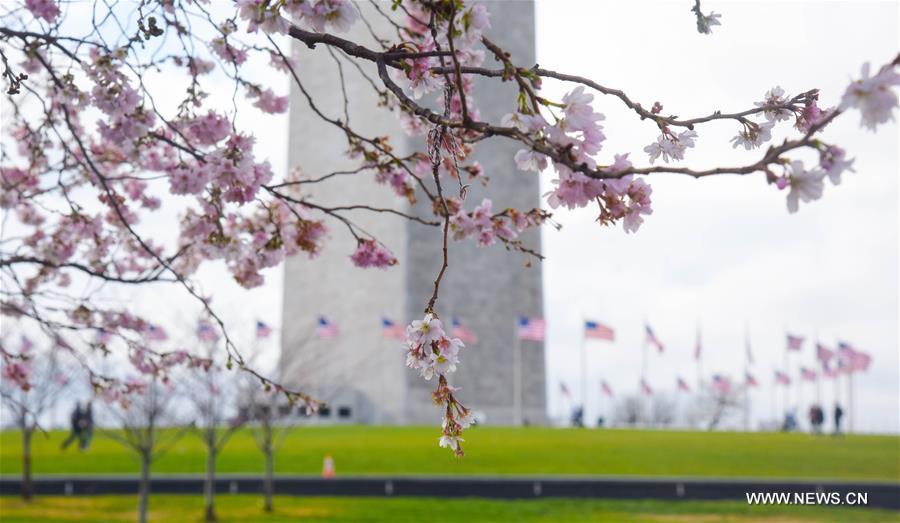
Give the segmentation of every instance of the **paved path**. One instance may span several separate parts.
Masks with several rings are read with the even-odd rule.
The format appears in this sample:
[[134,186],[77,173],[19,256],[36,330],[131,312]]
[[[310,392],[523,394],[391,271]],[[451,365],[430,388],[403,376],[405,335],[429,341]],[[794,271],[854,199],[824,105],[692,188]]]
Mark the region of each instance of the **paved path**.
[[[838,493],[840,500],[846,501],[848,492],[851,496],[866,495],[867,507],[900,509],[900,484],[833,481],[750,480],[727,478],[660,478],[572,477],[398,476],[394,477],[362,476],[325,479],[313,476],[277,476],[275,480],[275,494],[305,496],[400,496],[471,497],[517,499],[550,497],[682,500],[721,500],[746,501],[746,494],[752,492],[809,493]],[[137,492],[137,477],[129,475],[67,476],[48,475],[35,478],[35,490],[40,495],[77,495],[132,494]],[[151,491],[157,493],[180,494],[201,494],[203,477],[198,475],[157,475],[152,478]],[[217,478],[216,488],[219,493],[259,493],[262,489],[262,479],[255,475],[222,475]],[[16,495],[20,489],[20,478],[5,476],[0,479],[0,495]]]

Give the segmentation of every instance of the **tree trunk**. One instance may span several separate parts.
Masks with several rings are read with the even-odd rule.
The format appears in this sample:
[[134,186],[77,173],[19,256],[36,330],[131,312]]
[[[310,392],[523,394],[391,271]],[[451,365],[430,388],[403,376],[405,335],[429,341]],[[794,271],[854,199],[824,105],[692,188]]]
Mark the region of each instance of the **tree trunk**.
[[33,489],[31,465],[31,442],[33,433],[32,428],[26,424],[23,428],[22,433],[22,476],[21,495],[23,500],[27,502],[31,500],[33,495]]
[[139,487],[138,523],[147,523],[148,502],[150,490],[150,456],[149,452],[141,452],[141,471]]
[[210,440],[210,434],[207,435],[207,459],[206,472],[204,484],[205,521],[210,522],[216,521],[215,504],[215,471],[216,459],[215,432],[212,428]]
[[274,458],[271,443],[271,434],[268,434],[269,438],[265,451],[265,467],[264,490],[264,512],[273,512],[273,464]]

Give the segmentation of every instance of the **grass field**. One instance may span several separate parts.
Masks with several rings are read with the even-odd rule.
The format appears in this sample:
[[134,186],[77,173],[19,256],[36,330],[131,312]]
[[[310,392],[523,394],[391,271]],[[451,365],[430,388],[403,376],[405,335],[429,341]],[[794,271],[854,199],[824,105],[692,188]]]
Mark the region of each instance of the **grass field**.
[[[299,521],[306,523],[319,522],[429,522],[462,521],[469,523],[512,521],[519,523],[549,522],[663,522],[667,523],[762,522],[897,522],[897,512],[836,507],[788,506],[752,506],[739,502],[690,502],[551,500],[505,501],[481,500],[338,498],[275,498],[275,513],[264,515],[261,511],[261,500],[257,497],[242,495],[217,497],[218,513],[222,522],[256,522],[277,523]],[[28,506],[16,498],[0,497],[0,517],[4,523],[83,522],[134,522],[136,501],[129,495],[79,498],[40,498]],[[152,496],[150,511],[151,521],[168,522],[199,522],[203,503],[198,496]]]
[[[294,428],[276,457],[276,473],[319,474],[324,454],[333,454],[338,475],[393,474],[559,474],[825,478],[900,482],[900,437],[888,436],[813,437],[805,434],[702,432],[476,427],[467,432],[466,456],[458,461],[437,445],[438,430],[434,427],[391,427],[340,426]],[[88,452],[60,451],[59,444],[66,434],[62,432],[35,435],[33,446],[33,469],[35,473],[136,473],[137,461],[124,447],[98,433]],[[261,472],[264,464],[249,431],[237,432],[217,461],[220,473]],[[204,466],[203,448],[198,438],[189,434],[153,466],[154,473],[200,473]],[[0,474],[18,474],[21,470],[21,436],[14,431],[0,433]]]

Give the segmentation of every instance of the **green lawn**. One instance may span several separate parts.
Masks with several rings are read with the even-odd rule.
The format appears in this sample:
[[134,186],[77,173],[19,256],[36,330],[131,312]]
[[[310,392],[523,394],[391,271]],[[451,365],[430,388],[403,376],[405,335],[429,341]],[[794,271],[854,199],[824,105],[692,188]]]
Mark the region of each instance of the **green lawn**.
[[[900,436],[813,437],[805,434],[654,431],[476,427],[466,432],[466,456],[458,461],[445,449],[437,448],[437,427],[390,427],[341,426],[295,428],[276,457],[277,473],[319,474],[324,454],[333,454],[338,475],[383,474],[561,474],[780,477],[900,481]],[[98,433],[91,448],[84,454],[75,450],[61,451],[58,446],[65,433],[35,434],[33,466],[35,473],[136,473],[138,464],[131,454],[117,443]],[[218,461],[220,473],[262,472],[262,459],[249,432],[241,431],[233,437]],[[153,466],[154,473],[200,473],[204,467],[203,449],[198,437],[189,435]],[[21,469],[20,435],[15,432],[1,432],[0,437],[0,474],[18,474]]]
[[[781,523],[804,522],[897,522],[897,512],[878,510],[820,506],[750,506],[741,502],[685,502],[669,503],[652,501],[536,500],[505,501],[466,499],[392,498],[306,498],[280,497],[275,499],[275,512],[265,516],[261,511],[261,502],[258,497],[243,495],[222,495],[217,498],[217,510],[222,522],[409,522],[441,522],[464,521],[468,523],[511,521],[518,523],[545,522],[665,522],[669,523],[686,522],[752,522],[775,521]],[[0,518],[4,523],[83,522],[130,522],[135,520],[135,498],[130,496],[73,497],[40,498],[27,505],[16,498],[0,497]],[[203,502],[199,497],[158,495],[151,498],[150,521],[169,522],[200,522]]]

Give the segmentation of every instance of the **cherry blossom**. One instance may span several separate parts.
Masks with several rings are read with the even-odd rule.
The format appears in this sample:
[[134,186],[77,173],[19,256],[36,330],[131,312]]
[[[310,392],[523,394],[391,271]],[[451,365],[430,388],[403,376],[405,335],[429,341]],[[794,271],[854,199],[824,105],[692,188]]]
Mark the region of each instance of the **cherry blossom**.
[[891,64],[882,68],[874,75],[870,76],[871,63],[867,62],[862,67],[860,79],[852,82],[848,87],[842,98],[840,106],[842,110],[853,108],[859,109],[862,116],[861,125],[873,131],[881,124],[894,120],[894,110],[898,105],[898,98],[893,88],[900,85],[900,74],[895,70],[897,65]]
[[768,121],[762,124],[758,124],[751,122],[745,124],[743,130],[731,140],[734,148],[741,146],[746,150],[758,148],[764,143],[771,139],[771,131],[776,122]]
[[352,262],[358,267],[365,268],[374,267],[383,269],[398,264],[397,259],[386,248],[379,244],[374,240],[369,239],[359,240],[359,244],[356,250],[351,256]]
[[28,10],[37,18],[41,18],[50,23],[54,22],[61,12],[55,0],[25,0],[25,4]]
[[668,163],[674,160],[683,160],[686,149],[694,146],[694,140],[698,135],[696,131],[690,130],[683,131],[676,135],[666,130],[658,137],[657,141],[647,146],[643,149],[648,155],[652,165],[661,155],[664,162]]
[[855,172],[853,165],[854,159],[846,159],[846,153],[842,148],[833,145],[826,147],[820,151],[820,166],[825,172],[833,185],[839,185],[841,182],[841,174],[846,171]]
[[776,86],[765,93],[763,102],[755,102],[755,105],[760,108],[764,108],[763,114],[768,121],[773,122],[788,120],[792,115],[792,111],[779,107],[786,104],[787,100],[784,89],[779,86]]
[[790,213],[796,213],[799,208],[799,202],[802,201],[807,203],[818,199],[822,197],[824,186],[823,179],[826,173],[818,169],[808,170],[805,168],[803,162],[799,160],[795,160],[790,163],[788,167],[789,172],[788,177],[788,181],[789,192],[787,196],[787,206]]
[[308,0],[303,2],[292,2],[299,5],[299,12],[303,15],[303,20],[318,32],[324,32],[326,28],[335,30],[339,32],[347,32],[360,16],[356,9],[349,0]]

